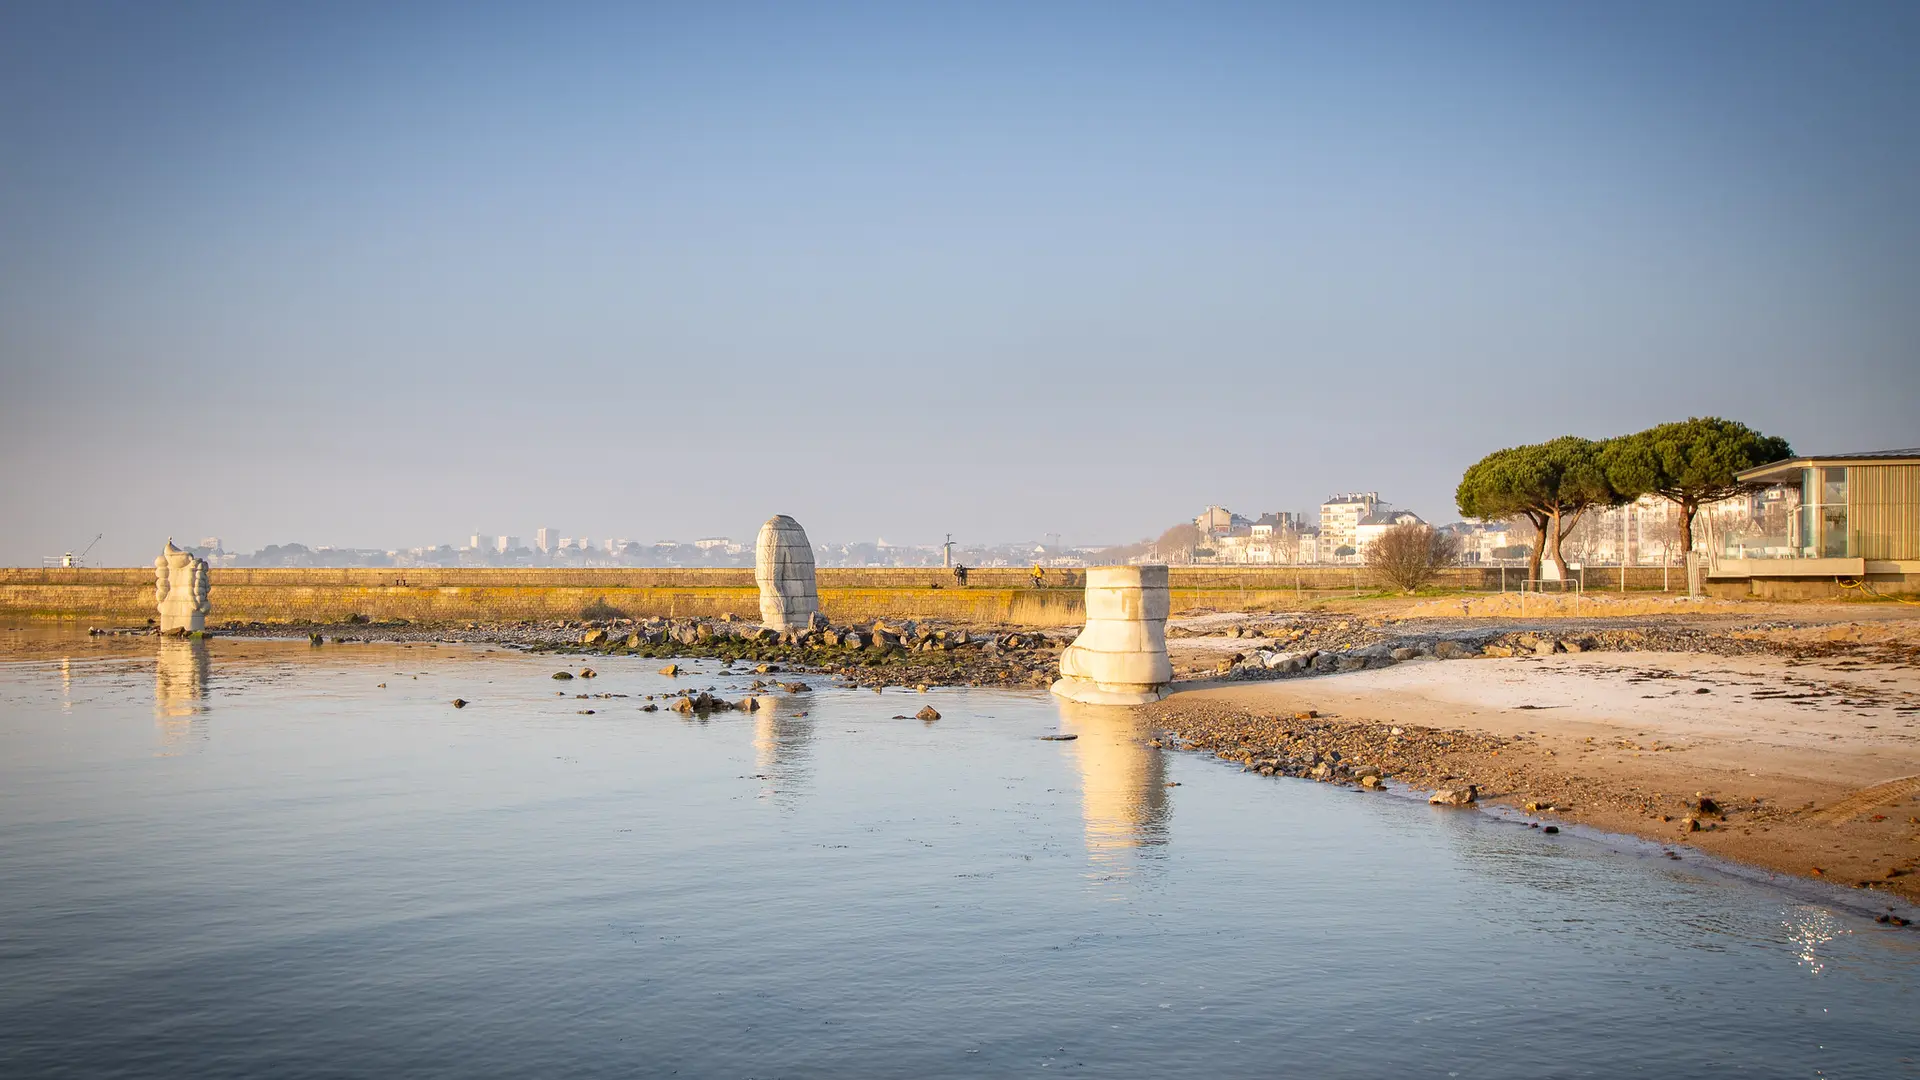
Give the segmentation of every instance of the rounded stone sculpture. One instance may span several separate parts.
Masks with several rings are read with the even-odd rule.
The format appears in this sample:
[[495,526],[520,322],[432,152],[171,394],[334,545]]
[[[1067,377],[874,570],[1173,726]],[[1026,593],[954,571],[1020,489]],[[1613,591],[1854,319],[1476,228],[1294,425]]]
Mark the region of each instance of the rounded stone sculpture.
[[1086,624],[1060,661],[1061,678],[1052,686],[1053,694],[1087,704],[1125,705],[1145,704],[1165,697],[1173,674],[1165,639],[1165,624],[1170,611],[1167,567],[1162,565],[1093,567],[1086,571],[1085,600]]
[[800,524],[788,515],[777,515],[766,522],[759,532],[756,547],[755,577],[759,589],[762,626],[781,631],[806,629],[811,626],[818,611],[815,565],[809,540]]
[[161,555],[155,559],[156,581],[156,599],[161,633],[196,632],[204,630],[206,616],[210,610],[210,580],[206,561],[175,547],[169,537]]

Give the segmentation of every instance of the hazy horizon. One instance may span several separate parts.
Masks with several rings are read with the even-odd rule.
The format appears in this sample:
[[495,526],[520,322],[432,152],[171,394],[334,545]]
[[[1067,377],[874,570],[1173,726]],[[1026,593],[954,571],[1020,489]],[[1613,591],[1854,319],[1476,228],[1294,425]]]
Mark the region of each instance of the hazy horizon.
[[747,539],[770,514],[793,514],[816,540],[992,543],[1058,533],[1068,545],[1138,541],[1216,502],[1243,513],[1310,508],[1335,491],[1370,490],[1433,521],[1450,521],[1460,471],[1491,449],[1566,433],[1608,436],[1691,415],[1727,415],[1817,453],[1920,445],[1920,125],[1920,6],[1699,5],[987,5],[956,9],[775,5],[7,5],[0,22],[0,564],[33,565],[105,533],[93,562],[144,564],[165,539],[399,548],[552,526],[570,536]]

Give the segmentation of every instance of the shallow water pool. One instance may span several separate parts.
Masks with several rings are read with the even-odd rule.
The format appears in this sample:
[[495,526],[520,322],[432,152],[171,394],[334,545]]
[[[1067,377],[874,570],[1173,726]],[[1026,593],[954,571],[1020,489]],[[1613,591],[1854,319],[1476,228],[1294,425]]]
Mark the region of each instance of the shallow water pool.
[[[1920,932],[1887,929],[1829,899],[1748,883],[1705,866],[1397,798],[1296,781],[1260,780],[1208,758],[1150,749],[1126,712],[1063,707],[1044,694],[966,690],[871,693],[808,677],[810,693],[774,692],[769,709],[697,719],[639,709],[647,695],[689,685],[741,696],[755,676],[699,660],[670,680],[644,659],[593,658],[599,678],[555,681],[559,659],[460,647],[67,639],[12,632],[0,644],[0,1076],[635,1076],[801,1077],[986,1075],[1611,1077],[1920,1075]],[[931,703],[940,721],[903,719]]]

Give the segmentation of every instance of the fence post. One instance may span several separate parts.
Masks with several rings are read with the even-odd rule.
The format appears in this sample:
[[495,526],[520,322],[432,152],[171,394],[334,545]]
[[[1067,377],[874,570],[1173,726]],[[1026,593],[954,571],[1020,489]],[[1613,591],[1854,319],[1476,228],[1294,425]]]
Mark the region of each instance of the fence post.
[[1622,530],[1619,563],[1619,591],[1623,597],[1626,590],[1626,580],[1625,576],[1630,540],[1631,504],[1621,508]]

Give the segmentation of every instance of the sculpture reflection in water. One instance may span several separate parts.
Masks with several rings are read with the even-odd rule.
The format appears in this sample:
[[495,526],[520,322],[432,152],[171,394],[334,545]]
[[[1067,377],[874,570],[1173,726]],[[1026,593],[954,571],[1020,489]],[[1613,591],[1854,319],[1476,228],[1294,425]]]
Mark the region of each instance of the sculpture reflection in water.
[[174,754],[190,748],[199,749],[207,739],[205,721],[207,689],[210,665],[207,643],[202,640],[161,639],[156,663],[155,712],[161,754]]
[[794,710],[786,700],[767,696],[759,698],[761,708],[753,714],[756,776],[762,783],[760,798],[769,798],[778,803],[789,804],[805,793],[812,766],[812,747],[813,723],[802,710]]
[[1145,722],[1127,708],[1084,704],[1059,698],[1061,731],[1078,737],[1068,745],[1081,774],[1085,842],[1090,857],[1099,862],[1114,862],[1131,851],[1157,847],[1168,843],[1171,809],[1163,753],[1147,744],[1151,735]]

